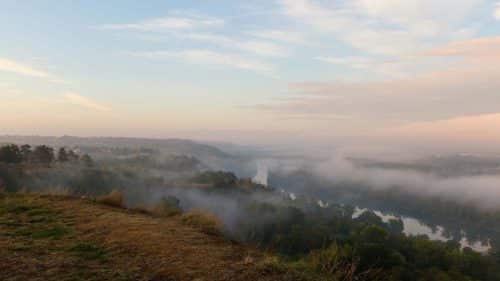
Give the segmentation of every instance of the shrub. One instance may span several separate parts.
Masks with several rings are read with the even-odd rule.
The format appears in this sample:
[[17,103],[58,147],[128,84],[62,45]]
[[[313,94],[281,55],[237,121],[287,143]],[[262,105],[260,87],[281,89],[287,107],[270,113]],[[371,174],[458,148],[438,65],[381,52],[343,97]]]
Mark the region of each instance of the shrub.
[[124,198],[123,193],[117,190],[112,190],[109,194],[99,197],[97,200],[98,203],[104,204],[115,207],[123,208],[124,206]]
[[152,210],[153,215],[164,217],[168,217],[176,215],[181,214],[181,210],[179,206],[179,200],[176,198],[172,196],[167,196],[169,197],[163,197],[156,205]]
[[102,169],[94,168],[86,168],[79,173],[75,176],[70,178],[68,185],[71,189],[72,194],[78,196],[101,196],[108,193],[112,191],[110,187],[116,185],[117,181],[116,175],[111,172]]
[[374,280],[384,280],[380,269],[371,269],[360,271],[358,266],[359,262],[354,253],[352,248],[346,245],[341,247],[334,243],[327,248],[311,251],[307,261],[312,269],[324,276],[328,276],[334,280],[344,280],[348,281],[355,280],[363,281]]
[[208,171],[197,174],[192,180],[194,182],[200,184],[206,184],[210,185],[214,187],[228,187],[235,186],[237,182],[237,178],[234,174],[230,172],[218,171]]
[[130,210],[138,213],[150,215],[152,214],[152,211],[143,205],[141,204],[139,204],[131,208],[130,209]]
[[214,215],[210,213],[199,210],[192,210],[182,215],[182,221],[186,224],[196,227],[200,229],[204,232],[208,234],[220,234],[222,229],[222,224],[218,218]]
[[37,231],[31,234],[31,237],[35,239],[50,239],[57,240],[61,239],[64,235],[68,233],[68,231],[65,227],[61,226],[57,226],[50,228]]
[[14,169],[5,164],[1,163],[0,164],[0,188],[6,191],[12,192],[13,191],[17,191],[19,187],[18,180],[19,176],[20,176],[18,172]]

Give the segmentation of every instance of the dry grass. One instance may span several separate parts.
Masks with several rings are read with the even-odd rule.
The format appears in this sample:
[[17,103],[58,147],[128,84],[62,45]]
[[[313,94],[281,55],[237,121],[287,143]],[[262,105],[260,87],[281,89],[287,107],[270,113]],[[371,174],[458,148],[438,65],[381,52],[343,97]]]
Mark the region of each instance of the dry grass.
[[199,229],[208,225],[211,230],[218,228],[218,221],[205,214],[190,213],[182,217],[158,218],[117,208],[113,209],[85,200],[63,197],[31,195],[9,195],[0,201],[0,280],[153,280],[225,280],[246,281],[255,280],[272,281],[297,280],[285,274],[269,269],[263,270],[257,266],[263,257],[258,252],[236,244],[230,243],[218,235],[208,235]]
[[112,190],[109,194],[102,196],[97,199],[97,202],[103,204],[114,207],[120,208],[124,208],[124,198],[123,193],[117,190]]
[[211,213],[205,211],[199,210],[192,210],[182,215],[181,220],[186,224],[197,228],[208,234],[221,234],[222,228],[223,226],[220,220],[216,216]]
[[181,214],[181,210],[177,207],[172,205],[169,201],[163,198],[163,199],[158,202],[153,208],[151,211],[152,214],[156,216],[163,217],[169,217]]
[[[0,257],[0,280],[115,280],[133,280],[138,275],[126,268],[118,268],[105,257],[106,250],[83,235],[74,227],[74,220],[68,214],[52,208],[45,204],[45,200],[50,197],[46,195],[35,195],[31,194],[17,195],[10,194],[0,201]],[[119,276],[128,276],[131,278],[123,278]]]
[[134,212],[147,215],[152,215],[152,211],[148,208],[141,204],[135,206],[129,209],[133,212]]
[[325,276],[330,276],[332,280],[353,281],[380,281],[385,280],[381,270],[375,268],[362,271],[358,270],[358,261],[352,259],[345,249],[340,248],[335,244],[333,244],[327,248],[312,251],[309,255],[308,263],[315,271],[320,273]]

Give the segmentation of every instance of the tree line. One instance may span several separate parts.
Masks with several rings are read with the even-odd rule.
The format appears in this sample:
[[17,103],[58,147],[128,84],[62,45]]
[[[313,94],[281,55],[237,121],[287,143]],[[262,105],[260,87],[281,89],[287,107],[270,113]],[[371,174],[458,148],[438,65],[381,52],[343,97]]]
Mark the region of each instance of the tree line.
[[40,145],[33,147],[27,144],[19,146],[15,144],[8,144],[0,147],[0,163],[12,164],[29,163],[49,164],[55,162],[71,162],[82,161],[89,164],[93,161],[88,154],[80,155],[74,150],[63,147],[59,148],[56,153],[54,148],[44,145]]
[[482,280],[493,281],[500,280],[500,253],[494,252],[484,255],[473,251],[469,248],[462,249],[457,241],[432,241],[426,236],[409,237],[385,223],[374,214],[365,217],[360,220],[351,220],[351,213],[337,206],[331,206],[327,208],[318,208],[314,211],[306,211],[300,208],[278,204],[261,203],[253,201],[245,206],[245,212],[235,228],[243,242],[250,243],[264,249],[273,250],[283,256],[292,267],[311,276],[315,274],[329,277],[325,280],[348,280],[431,281],[465,281]]

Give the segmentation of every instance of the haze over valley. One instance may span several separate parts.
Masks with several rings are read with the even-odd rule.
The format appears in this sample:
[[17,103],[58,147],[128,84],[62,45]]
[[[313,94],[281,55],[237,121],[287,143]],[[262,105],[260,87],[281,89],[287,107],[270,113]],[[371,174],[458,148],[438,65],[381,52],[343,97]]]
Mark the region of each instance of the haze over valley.
[[405,281],[500,281],[500,2],[493,0],[418,0],[400,1],[386,0],[158,1],[5,1],[0,6],[0,203],[0,280],[162,280]]

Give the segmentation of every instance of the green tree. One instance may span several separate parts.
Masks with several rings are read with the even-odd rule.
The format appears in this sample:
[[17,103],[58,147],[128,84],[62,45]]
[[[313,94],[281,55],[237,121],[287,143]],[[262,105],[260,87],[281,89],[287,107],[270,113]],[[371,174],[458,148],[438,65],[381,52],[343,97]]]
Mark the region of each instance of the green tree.
[[0,190],[4,189],[8,191],[15,191],[18,187],[18,176],[15,171],[9,165],[3,164],[5,163],[0,163]]
[[74,150],[70,149],[67,152],[68,161],[69,161],[73,162],[78,161],[79,157],[77,153]]
[[18,146],[14,144],[9,144],[11,145],[6,145],[0,148],[0,162],[2,162],[10,164],[14,164],[19,163],[23,160],[22,156],[21,151]]
[[94,161],[93,160],[90,156],[91,155],[86,154],[81,157],[81,161],[83,161],[87,167],[92,167],[94,165]]
[[61,162],[67,162],[69,159],[68,154],[65,148],[63,147],[61,147],[58,152],[58,161]]
[[35,147],[35,148],[33,152],[33,157],[34,161],[38,163],[49,164],[53,162],[55,158],[53,148],[43,145],[42,145]]
[[32,149],[31,151],[31,146],[27,144],[25,144],[20,147],[22,158],[24,162],[29,162],[31,159]]

